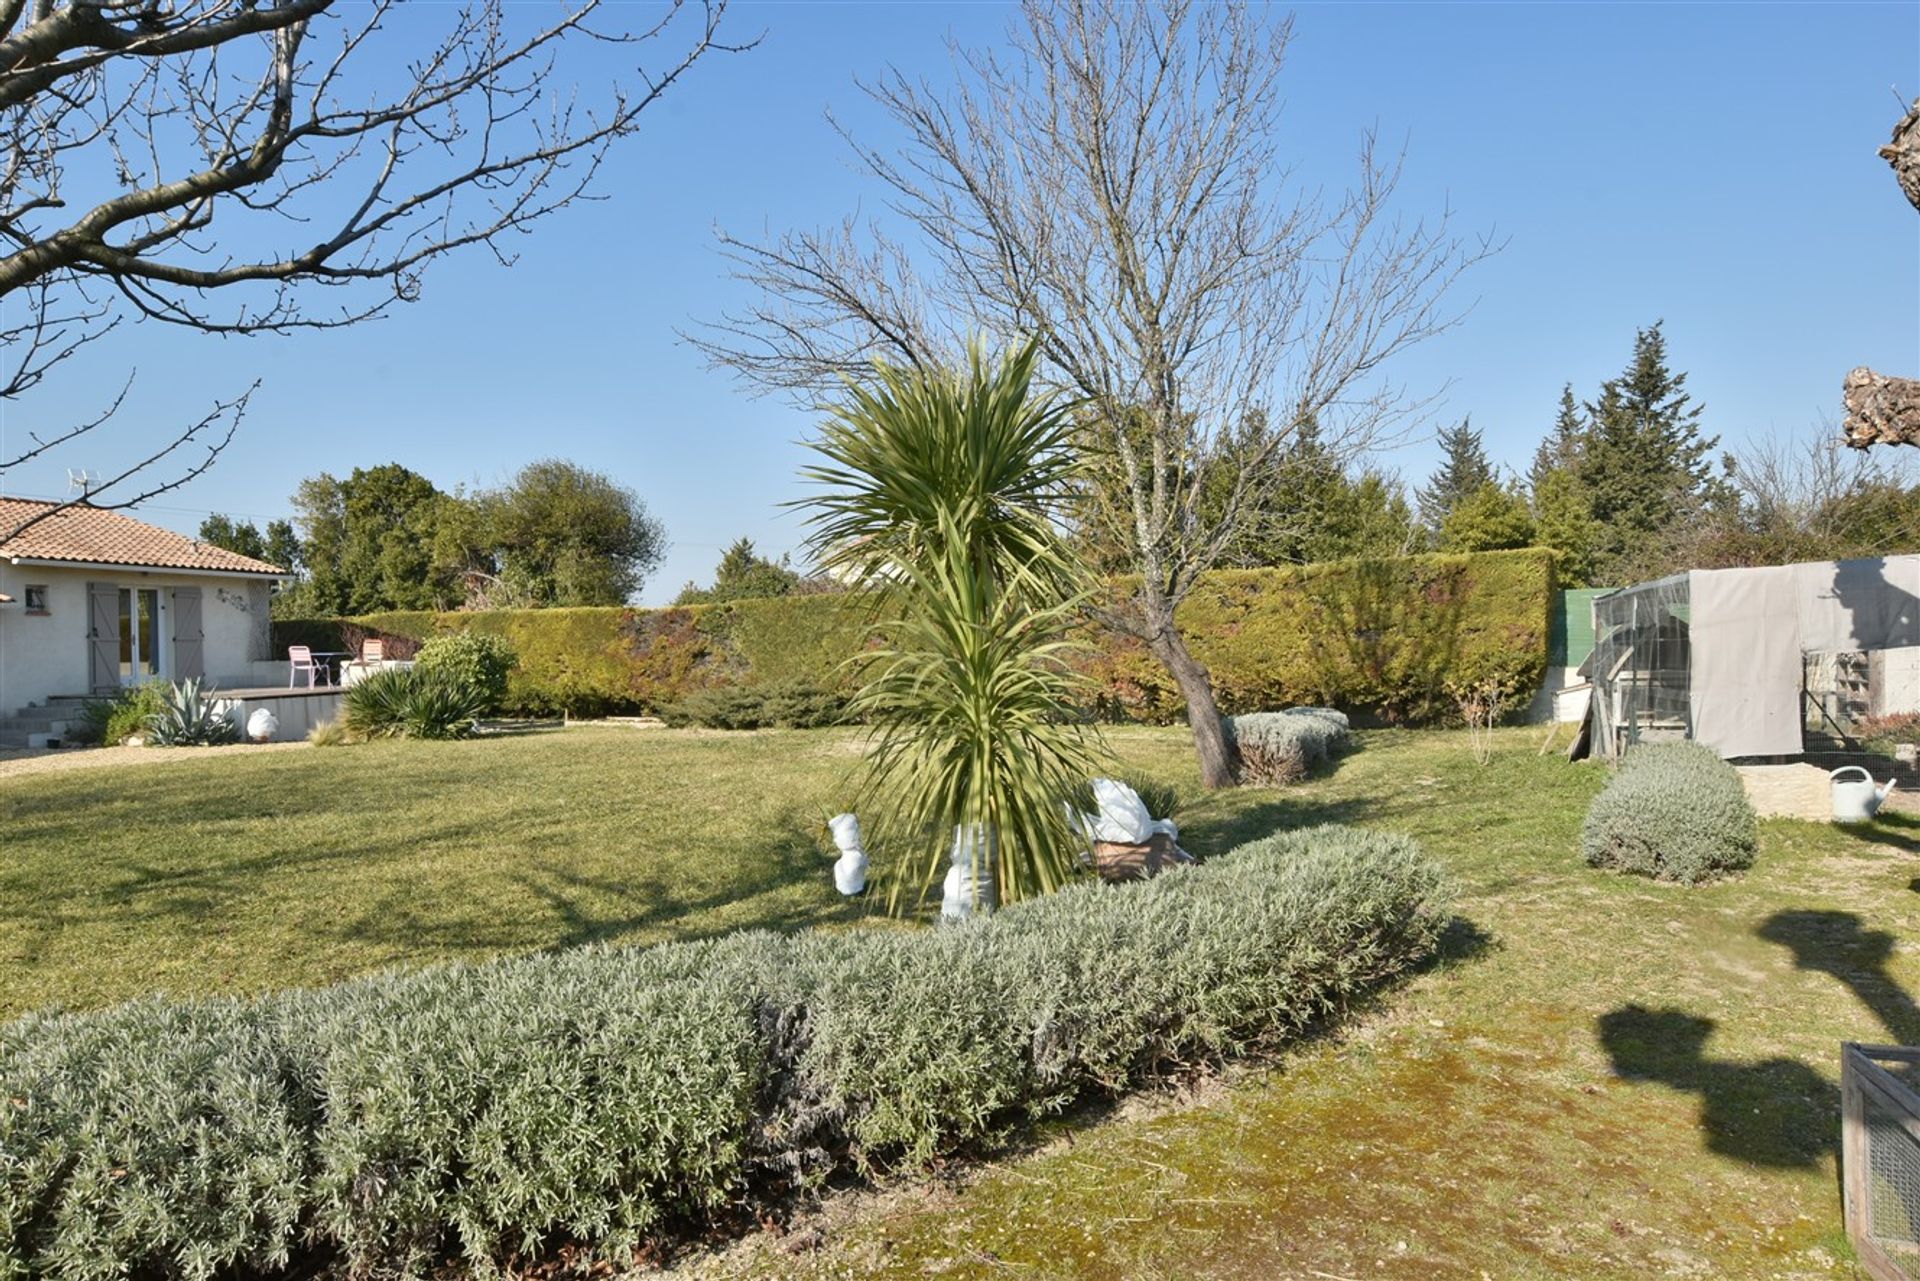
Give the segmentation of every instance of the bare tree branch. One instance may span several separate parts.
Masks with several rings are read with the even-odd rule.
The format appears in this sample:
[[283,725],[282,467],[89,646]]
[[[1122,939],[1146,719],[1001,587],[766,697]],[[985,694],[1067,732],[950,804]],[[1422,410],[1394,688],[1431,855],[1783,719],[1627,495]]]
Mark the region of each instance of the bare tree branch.
[[952,48],[958,86],[944,93],[892,71],[863,88],[907,139],[897,151],[842,136],[887,198],[884,213],[823,233],[792,232],[761,243],[722,232],[721,250],[761,300],[686,337],[712,362],[758,388],[815,405],[876,357],[938,367],[957,358],[970,334],[1038,336],[1049,381],[1091,406],[1093,430],[1122,491],[1101,505],[1142,584],[1118,622],[1147,642],[1182,684],[1208,782],[1221,782],[1227,753],[1205,672],[1187,653],[1172,614],[1282,471],[1272,463],[1310,423],[1328,450],[1350,456],[1403,428],[1424,404],[1382,378],[1392,358],[1456,323],[1442,299],[1459,275],[1494,247],[1453,237],[1446,220],[1405,223],[1391,213],[1402,162],[1362,137],[1356,185],[1334,198],[1296,187],[1280,149],[1281,69],[1291,27],[1247,6],[1110,0],[1025,0],[1008,56]]
[[[259,386],[257,381],[236,399],[216,403],[207,413],[143,457],[88,488],[84,494],[61,502],[51,503],[8,526],[0,526],[0,547],[59,512],[83,505],[110,510],[129,509],[183,486],[207,472],[231,443],[244,418],[250,399]],[[0,479],[7,469],[101,426],[118,410],[125,391],[104,414],[20,455],[0,464]],[[179,453],[199,447],[183,467],[157,480],[149,472]],[[145,476],[144,487],[130,494],[121,488]]]
[[[478,245],[511,264],[511,237],[589,194],[609,149],[708,52],[748,47],[719,39],[727,0],[662,0],[642,6],[585,0],[560,9],[487,0],[427,9],[376,0],[0,0],[0,399],[0,433],[13,418],[11,407],[84,346],[108,336],[127,314],[215,334],[281,333],[354,324],[419,295],[424,268],[440,256]],[[244,414],[251,390],[176,432],[134,469],[157,466],[203,446],[207,456],[146,498],[204,472]],[[593,97],[560,76],[569,50],[611,47],[665,57]],[[0,475],[100,426],[94,422],[32,435],[25,449],[0,438]]]

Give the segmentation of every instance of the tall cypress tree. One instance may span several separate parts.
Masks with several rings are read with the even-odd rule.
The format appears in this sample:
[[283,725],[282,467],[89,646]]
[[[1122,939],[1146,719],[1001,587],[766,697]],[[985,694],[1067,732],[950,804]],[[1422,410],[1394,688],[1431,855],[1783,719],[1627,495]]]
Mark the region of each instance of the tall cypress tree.
[[1485,452],[1480,432],[1472,428],[1468,417],[1453,427],[1443,429],[1436,435],[1442,451],[1442,462],[1427,486],[1418,493],[1421,519],[1436,532],[1459,503],[1497,479]]
[[1698,424],[1704,410],[1685,390],[1686,374],[1671,371],[1660,321],[1636,334],[1632,360],[1622,375],[1603,384],[1599,398],[1587,406],[1589,425],[1578,473],[1598,526],[1597,550],[1600,566],[1622,582],[1647,573],[1659,563],[1662,547],[1713,499],[1715,487],[1710,456],[1718,437],[1704,437]]

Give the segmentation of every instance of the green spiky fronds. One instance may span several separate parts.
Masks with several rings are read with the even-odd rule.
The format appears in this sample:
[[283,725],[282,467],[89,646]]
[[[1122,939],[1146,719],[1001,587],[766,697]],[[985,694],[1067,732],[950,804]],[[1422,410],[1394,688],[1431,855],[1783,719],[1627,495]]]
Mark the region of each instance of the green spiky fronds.
[[1072,625],[1094,584],[1061,532],[1057,514],[1083,464],[1074,449],[1071,406],[1033,391],[1035,348],[1028,343],[994,363],[976,347],[958,376],[880,367],[872,386],[854,387],[815,445],[828,461],[805,472],[824,487],[810,518],[823,563],[860,583],[874,597],[877,647],[861,657],[864,680],[850,710],[875,728],[864,804],[877,814],[877,849],[901,852],[888,860],[889,900],[897,909],[907,890],[938,883],[953,830],[980,825],[994,834],[992,874],[1000,897],[1009,901],[1049,892],[1073,877],[1081,841],[1069,821],[1067,801],[1102,762],[1098,739],[1075,715],[1086,685],[1066,664]]

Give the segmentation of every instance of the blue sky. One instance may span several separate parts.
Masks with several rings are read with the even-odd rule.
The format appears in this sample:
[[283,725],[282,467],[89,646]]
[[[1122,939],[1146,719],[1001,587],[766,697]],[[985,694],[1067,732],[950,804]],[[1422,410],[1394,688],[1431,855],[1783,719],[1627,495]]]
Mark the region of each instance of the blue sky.
[[[1839,381],[1852,365],[1920,372],[1920,223],[1874,152],[1920,84],[1920,4],[1318,4],[1299,7],[1287,78],[1287,147],[1307,179],[1333,187],[1350,177],[1359,132],[1370,124],[1409,147],[1401,207],[1415,217],[1450,205],[1460,228],[1505,236],[1508,248],[1461,284],[1462,325],[1401,360],[1396,374],[1416,391],[1446,387],[1445,419],[1471,413],[1497,462],[1523,470],[1567,380],[1585,395],[1625,363],[1635,328],[1664,317],[1671,354],[1724,441],[1816,435],[1838,413]],[[809,419],[709,371],[675,333],[742,300],[713,244],[715,224],[743,233],[834,223],[874,197],[823,117],[828,107],[872,133],[854,80],[890,65],[938,80],[948,75],[944,38],[997,43],[1013,11],[1001,4],[735,4],[734,31],[766,33],[759,49],[702,63],[615,156],[599,202],[565,212],[541,227],[509,271],[482,253],[439,263],[420,302],[354,331],[278,339],[221,339],[134,326],[7,416],[13,432],[86,414],[134,366],[140,374],[123,419],[82,448],[8,478],[11,493],[60,494],[66,466],[111,467],[143,440],[261,378],[247,427],[214,472],[146,509],[147,518],[190,531],[206,511],[279,517],[302,476],[397,460],[446,487],[493,485],[536,456],[562,456],[610,473],[639,492],[668,528],[674,549],[642,595],[652,603],[709,574],[722,546],[743,533],[774,554],[800,542],[798,519],[778,506],[796,495]],[[1435,461],[1424,439],[1376,460],[1417,483]]]

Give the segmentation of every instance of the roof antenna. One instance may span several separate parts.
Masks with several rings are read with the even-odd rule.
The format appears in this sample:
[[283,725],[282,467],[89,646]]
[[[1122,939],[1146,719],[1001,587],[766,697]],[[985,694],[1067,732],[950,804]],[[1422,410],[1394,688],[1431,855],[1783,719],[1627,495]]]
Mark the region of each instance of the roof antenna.
[[99,478],[84,468],[76,469],[68,468],[67,473],[68,493],[70,497],[77,491],[83,500],[90,496],[92,483]]

